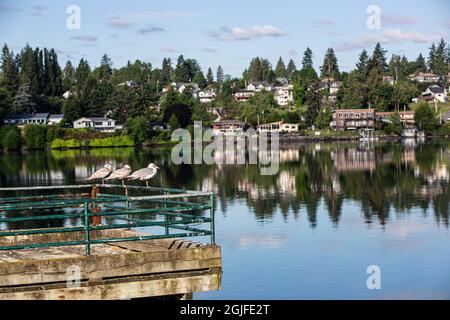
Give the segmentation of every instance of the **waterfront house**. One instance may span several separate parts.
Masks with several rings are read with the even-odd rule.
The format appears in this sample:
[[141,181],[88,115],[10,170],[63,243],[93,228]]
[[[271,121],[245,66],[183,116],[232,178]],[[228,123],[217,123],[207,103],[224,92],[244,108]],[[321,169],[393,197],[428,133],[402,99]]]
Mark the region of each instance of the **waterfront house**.
[[338,109],[333,114],[333,120],[330,125],[330,126],[336,130],[347,130],[370,129],[374,129],[375,111],[374,109]]
[[64,117],[64,115],[62,114],[53,114],[49,116],[47,124],[51,126],[56,125],[61,123]]
[[218,135],[231,136],[239,135],[244,133],[245,125],[245,123],[241,121],[237,120],[221,120],[223,121],[215,122],[212,127],[213,133],[214,135]]
[[[399,114],[401,122],[403,122],[404,123],[406,128],[415,128],[414,111],[400,111]],[[375,119],[378,121],[386,123],[390,123],[391,121],[391,116],[395,113],[393,112],[376,112],[375,115]]]
[[23,113],[25,114],[16,114],[6,117],[3,121],[5,125],[16,125],[20,126],[30,124],[37,124],[46,125],[49,117],[51,115],[48,113],[37,113],[27,114]]
[[416,81],[422,83],[432,83],[439,82],[440,78],[441,77],[432,73],[422,72],[418,72],[420,73],[410,74],[408,77],[408,79],[412,81]]
[[73,122],[73,127],[76,129],[91,128],[101,132],[114,132],[122,126],[116,126],[116,124],[115,120],[109,118],[103,117],[83,117],[79,119],[78,119]]
[[299,126],[298,124],[286,123],[283,121],[279,121],[277,122],[270,123],[264,124],[262,124],[257,127],[257,131],[260,132],[275,133],[291,133],[298,132],[299,130]]

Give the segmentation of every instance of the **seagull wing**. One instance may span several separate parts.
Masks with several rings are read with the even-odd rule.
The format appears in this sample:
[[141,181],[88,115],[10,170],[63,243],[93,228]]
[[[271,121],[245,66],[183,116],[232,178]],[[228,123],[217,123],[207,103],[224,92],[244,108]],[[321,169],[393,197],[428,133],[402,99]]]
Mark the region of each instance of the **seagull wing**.
[[111,170],[107,168],[101,168],[95,172],[89,177],[84,180],[88,181],[100,179],[103,179],[107,177],[111,172]]
[[131,170],[127,168],[120,168],[122,169],[115,170],[106,180],[122,179],[128,176],[131,172]]

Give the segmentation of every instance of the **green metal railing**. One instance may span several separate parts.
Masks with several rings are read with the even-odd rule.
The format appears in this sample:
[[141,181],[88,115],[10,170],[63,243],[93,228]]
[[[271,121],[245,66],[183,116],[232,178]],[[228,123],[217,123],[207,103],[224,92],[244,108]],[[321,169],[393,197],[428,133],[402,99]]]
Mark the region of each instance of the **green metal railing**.
[[[13,197],[0,197],[0,237],[15,237],[35,235],[44,235],[80,232],[84,237],[72,241],[23,243],[3,245],[4,241],[0,243],[0,251],[4,251],[39,248],[84,245],[86,255],[91,255],[91,245],[122,242],[172,238],[181,238],[205,236],[210,236],[211,244],[215,244],[214,199],[214,193],[150,187],[107,185],[91,185],[9,188],[0,188],[0,193],[7,192],[26,194]],[[92,238],[93,232],[106,230],[140,228],[144,227],[158,227],[163,233],[145,236]],[[77,226],[62,226],[54,228],[30,228],[9,229],[7,225],[46,222],[66,219],[77,219]],[[84,189],[90,192],[78,193],[67,193],[71,191]],[[51,194],[40,195],[31,195],[37,192],[46,192]],[[210,211],[210,216],[202,216],[203,211]],[[98,225],[91,223],[94,219],[101,221]],[[52,194],[50,193],[63,190],[64,194]],[[50,211],[47,214],[38,213],[43,210]],[[13,212],[14,216],[6,217]]]

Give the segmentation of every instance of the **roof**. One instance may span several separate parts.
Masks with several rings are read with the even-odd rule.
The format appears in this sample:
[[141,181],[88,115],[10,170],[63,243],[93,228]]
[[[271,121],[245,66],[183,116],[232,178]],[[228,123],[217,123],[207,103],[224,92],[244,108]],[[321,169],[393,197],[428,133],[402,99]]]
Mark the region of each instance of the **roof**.
[[373,112],[376,110],[374,109],[338,109],[334,111],[339,112],[367,112]]
[[22,113],[24,114],[14,114],[6,117],[5,120],[14,120],[31,119],[46,119],[49,117],[49,113],[42,113],[28,114]]
[[61,119],[65,116],[62,114],[51,114],[49,117],[49,119],[60,119],[61,117]]
[[109,118],[103,117],[82,117],[76,120],[75,121],[75,122],[85,119],[92,121],[116,121],[114,120]]
[[411,74],[407,77],[411,78],[418,77],[418,76],[427,77],[439,77],[439,76],[432,73],[422,72],[420,72],[416,74]]
[[435,94],[444,93],[445,89],[442,87],[435,85],[428,87],[427,89],[431,91],[431,92]]
[[244,122],[243,122],[239,120],[224,120],[214,123],[216,125],[226,125],[237,124],[244,125]]

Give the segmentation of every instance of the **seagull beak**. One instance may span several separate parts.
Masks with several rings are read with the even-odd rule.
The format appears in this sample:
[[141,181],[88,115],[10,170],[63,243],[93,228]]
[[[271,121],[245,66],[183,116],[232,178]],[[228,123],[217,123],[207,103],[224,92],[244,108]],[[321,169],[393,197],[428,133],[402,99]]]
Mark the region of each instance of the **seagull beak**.
[[157,169],[160,170],[160,167],[156,166]]

